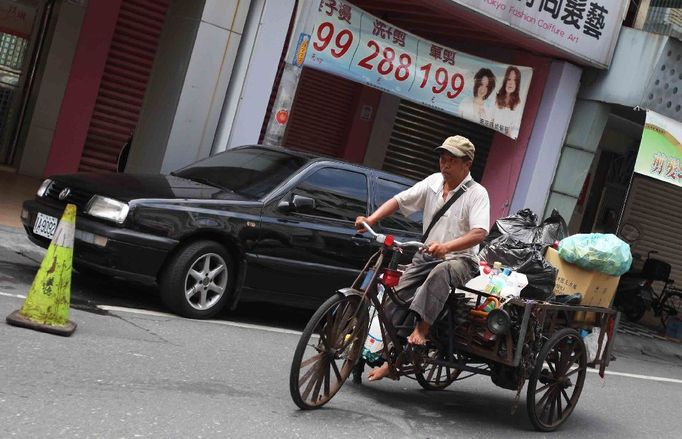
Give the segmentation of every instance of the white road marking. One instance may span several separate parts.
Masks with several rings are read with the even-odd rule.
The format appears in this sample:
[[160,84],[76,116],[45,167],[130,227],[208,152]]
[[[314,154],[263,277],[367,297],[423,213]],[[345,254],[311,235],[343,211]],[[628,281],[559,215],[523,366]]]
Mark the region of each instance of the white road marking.
[[13,294],[2,292],[0,292],[0,296],[13,297],[13,298],[26,299],[26,296],[24,295]]
[[[605,371],[606,375],[620,376],[639,379],[646,380],[682,384],[682,379],[676,379],[660,377],[644,375],[634,374],[621,372],[609,371]],[[588,368],[587,371],[589,372],[598,374],[600,372],[597,370]]]
[[[270,332],[296,335],[300,336],[302,332],[298,331],[252,324],[217,320],[192,320],[195,322],[217,324],[242,328],[260,330]],[[106,311],[119,312],[124,312],[143,315],[179,318],[177,315],[168,313],[139,309],[123,307],[103,305],[97,305],[98,308]],[[12,294],[0,291],[0,296],[10,297],[20,299],[26,299],[26,295]]]
[[[216,324],[263,331],[296,335],[301,335],[300,331],[277,328],[259,325],[217,320],[193,320],[194,322]],[[135,314],[166,317],[179,318],[177,315],[168,313],[131,308],[103,305],[98,305],[99,309],[115,312],[125,312]],[[611,371],[606,370],[604,374],[608,375],[619,376],[644,380],[682,384],[682,379],[677,379]],[[0,291],[0,296],[11,297],[21,299],[26,299],[25,295],[5,293]],[[598,374],[598,370],[588,368],[587,372]]]
[[[216,324],[242,328],[259,330],[277,333],[291,334],[300,336],[302,332],[298,331],[253,324],[235,322],[219,320],[191,320],[194,322]],[[117,312],[124,312],[144,315],[180,318],[177,315],[168,313],[123,307],[103,305],[98,305],[97,307],[103,310]]]

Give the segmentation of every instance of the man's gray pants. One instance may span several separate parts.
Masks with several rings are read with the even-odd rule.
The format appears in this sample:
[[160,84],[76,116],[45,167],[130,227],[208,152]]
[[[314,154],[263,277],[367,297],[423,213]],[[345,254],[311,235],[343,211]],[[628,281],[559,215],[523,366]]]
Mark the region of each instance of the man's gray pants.
[[401,277],[400,282],[396,289],[396,293],[404,300],[414,296],[410,309],[418,314],[426,322],[431,326],[442,310],[450,293],[451,289],[463,285],[478,273],[478,262],[473,255],[457,255],[451,259],[446,260],[434,258],[427,254],[418,251],[413,258],[412,262]]

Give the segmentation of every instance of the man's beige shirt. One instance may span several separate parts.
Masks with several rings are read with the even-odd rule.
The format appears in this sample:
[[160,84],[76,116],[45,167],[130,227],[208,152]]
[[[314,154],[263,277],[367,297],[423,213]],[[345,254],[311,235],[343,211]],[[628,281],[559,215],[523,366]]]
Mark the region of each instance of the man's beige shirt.
[[[427,243],[445,243],[465,234],[476,227],[489,231],[490,215],[490,203],[487,191],[482,185],[474,182],[450,207],[432,228],[427,239]],[[425,232],[433,217],[440,209],[457,191],[464,183],[472,179],[470,173],[459,186],[449,192],[447,198],[443,200],[443,193],[444,179],[441,173],[435,173],[416,184],[412,187],[394,196],[399,205],[401,213],[407,216],[419,211],[423,211],[423,233]],[[471,248],[447,254],[446,258],[453,257],[458,254],[467,253],[476,255],[478,251],[478,245]]]

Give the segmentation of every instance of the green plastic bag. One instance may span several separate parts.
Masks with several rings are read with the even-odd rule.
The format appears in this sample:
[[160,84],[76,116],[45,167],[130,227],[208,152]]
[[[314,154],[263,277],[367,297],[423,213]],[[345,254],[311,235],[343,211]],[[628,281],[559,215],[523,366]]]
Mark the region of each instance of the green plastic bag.
[[632,263],[632,257],[629,245],[613,234],[605,234],[594,233],[590,234],[578,234],[570,236],[560,241],[559,246],[559,255],[563,260],[576,265],[586,270],[596,271],[613,276],[620,276],[629,270]]

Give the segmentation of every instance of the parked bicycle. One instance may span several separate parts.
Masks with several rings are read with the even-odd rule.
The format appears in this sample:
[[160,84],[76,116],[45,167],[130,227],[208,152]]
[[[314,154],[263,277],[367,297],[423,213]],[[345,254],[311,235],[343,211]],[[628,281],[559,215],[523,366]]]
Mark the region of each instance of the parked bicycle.
[[[648,308],[651,308],[655,316],[660,318],[662,324],[666,328],[670,319],[682,317],[682,290],[674,287],[674,280],[670,278],[671,265],[661,260],[652,258],[651,255],[659,252],[653,250],[648,253],[641,271],[632,271],[622,276],[614,300],[614,306],[622,311],[625,316],[632,322],[636,322],[640,320]],[[659,294],[651,287],[655,281],[664,281],[664,286]]]

